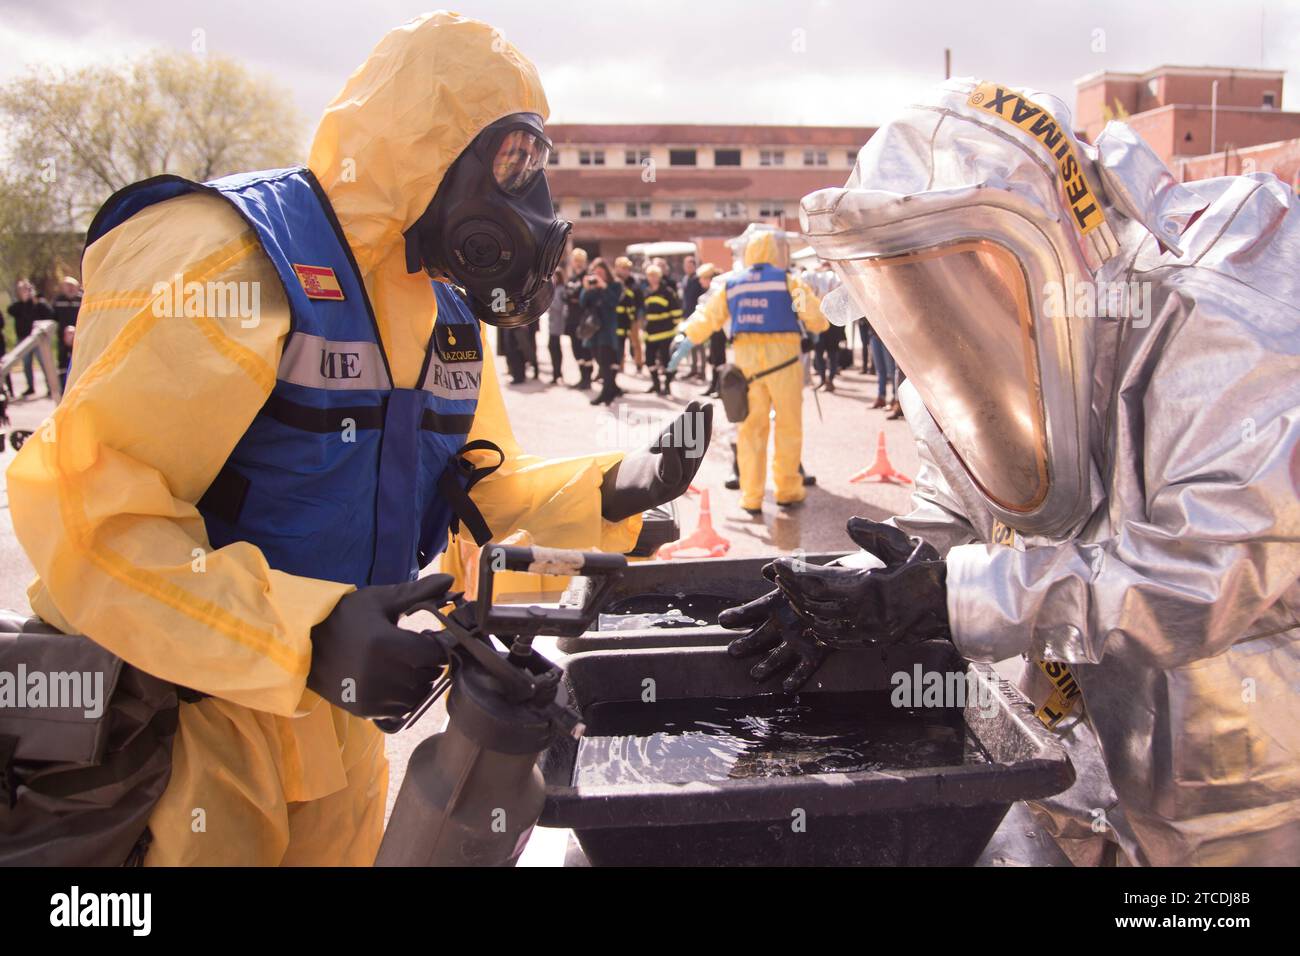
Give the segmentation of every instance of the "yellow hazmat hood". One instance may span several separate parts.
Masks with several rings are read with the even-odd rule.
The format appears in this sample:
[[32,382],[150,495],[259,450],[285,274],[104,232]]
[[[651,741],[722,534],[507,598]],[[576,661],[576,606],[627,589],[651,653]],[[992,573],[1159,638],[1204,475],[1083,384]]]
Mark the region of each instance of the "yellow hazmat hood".
[[746,267],[761,264],[769,264],[784,269],[789,267],[789,255],[788,244],[783,234],[772,230],[756,231],[745,245],[743,261]]
[[402,242],[402,234],[426,210],[449,166],[482,129],[503,116],[522,111],[548,116],[549,109],[535,66],[488,24],[440,10],[412,20],[387,34],[326,109],[315,134],[308,164],[328,195],[362,272],[366,273]]

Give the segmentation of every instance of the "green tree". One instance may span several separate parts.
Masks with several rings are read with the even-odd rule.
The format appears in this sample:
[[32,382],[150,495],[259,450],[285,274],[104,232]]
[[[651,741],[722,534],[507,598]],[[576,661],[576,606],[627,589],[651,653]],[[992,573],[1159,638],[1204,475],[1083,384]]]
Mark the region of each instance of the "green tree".
[[5,154],[0,157],[0,279],[8,289],[19,273],[49,279],[60,269],[70,248],[77,249],[94,210],[113,192],[139,180],[169,172],[200,181],[234,172],[291,164],[302,159],[302,121],[285,90],[230,57],[156,52],[122,65],[96,65],[73,70],[35,70],[0,87],[0,123],[7,131]]

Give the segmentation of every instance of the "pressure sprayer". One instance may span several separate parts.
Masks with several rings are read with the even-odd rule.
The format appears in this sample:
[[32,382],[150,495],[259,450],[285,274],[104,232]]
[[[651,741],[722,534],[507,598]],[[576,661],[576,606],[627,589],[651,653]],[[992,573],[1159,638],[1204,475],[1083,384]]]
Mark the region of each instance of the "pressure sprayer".
[[[544,806],[544,783],[537,759],[561,733],[581,736],[581,715],[571,706],[561,670],[531,647],[538,634],[576,637],[588,630],[627,563],[623,555],[489,544],[480,553],[477,600],[467,602],[459,592],[410,609],[430,611],[445,629],[423,633],[446,648],[450,665],[424,702],[407,717],[376,722],[389,734],[411,727],[449,687],[447,726],[442,732],[422,742],[414,749],[376,860],[378,866],[472,866],[515,865]],[[580,596],[581,606],[549,607],[493,604],[494,575],[506,570],[585,578],[567,593]]]

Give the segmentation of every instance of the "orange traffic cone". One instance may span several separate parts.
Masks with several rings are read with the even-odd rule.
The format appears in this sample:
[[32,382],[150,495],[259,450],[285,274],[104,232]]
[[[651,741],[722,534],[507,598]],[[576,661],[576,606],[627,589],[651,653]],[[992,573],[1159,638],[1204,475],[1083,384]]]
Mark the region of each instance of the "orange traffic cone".
[[699,522],[696,530],[687,537],[662,545],[656,553],[656,557],[662,559],[697,557],[721,557],[729,551],[730,541],[720,536],[712,527],[709,490],[704,488],[701,492]]
[[851,483],[863,482],[872,477],[878,477],[881,483],[912,484],[912,479],[894,469],[887,454],[885,432],[881,430],[878,437],[876,456],[871,466],[857,473],[850,478]]

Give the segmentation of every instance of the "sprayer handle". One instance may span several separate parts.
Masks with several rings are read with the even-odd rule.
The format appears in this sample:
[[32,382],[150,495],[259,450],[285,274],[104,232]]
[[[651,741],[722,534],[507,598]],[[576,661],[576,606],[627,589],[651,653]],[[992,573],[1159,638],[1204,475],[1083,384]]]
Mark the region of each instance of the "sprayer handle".
[[[609,590],[626,569],[627,561],[623,555],[604,552],[488,544],[481,550],[476,604],[478,628],[483,634],[532,636],[541,633],[577,637],[589,629],[604,603]],[[555,576],[575,576],[587,578],[590,582],[581,608],[543,608],[535,606],[494,605],[494,575],[499,571],[516,571]]]

